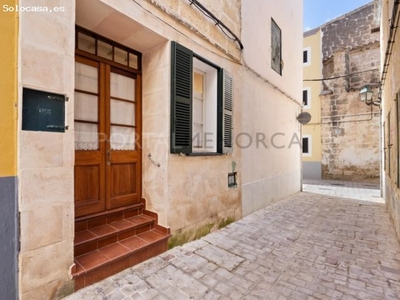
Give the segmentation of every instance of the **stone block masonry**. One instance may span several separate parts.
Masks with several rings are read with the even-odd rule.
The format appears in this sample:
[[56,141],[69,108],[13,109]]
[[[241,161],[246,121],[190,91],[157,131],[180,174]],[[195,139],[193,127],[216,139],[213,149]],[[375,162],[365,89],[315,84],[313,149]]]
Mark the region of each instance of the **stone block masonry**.
[[369,85],[373,88],[375,101],[378,93],[380,57],[379,32],[371,33],[376,24],[374,3],[370,3],[322,26],[323,78],[329,79],[323,81],[324,90],[331,91],[329,95],[321,95],[322,161],[323,179],[333,179],[367,181],[379,181],[380,168],[379,134],[380,122],[380,112],[378,107],[368,106],[360,101],[359,92],[365,85]]
[[321,29],[323,35],[322,42],[322,48],[323,58],[325,59],[333,55],[336,51],[346,49],[352,49],[377,42],[379,42],[379,32],[371,33],[371,30],[377,25],[378,21],[375,16],[376,11],[375,10],[374,3],[370,3],[342,16],[322,26]]

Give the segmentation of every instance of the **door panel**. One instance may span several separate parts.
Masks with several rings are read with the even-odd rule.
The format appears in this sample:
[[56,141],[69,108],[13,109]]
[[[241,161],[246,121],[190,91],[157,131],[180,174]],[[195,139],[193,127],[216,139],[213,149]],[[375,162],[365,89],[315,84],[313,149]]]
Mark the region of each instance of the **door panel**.
[[110,108],[109,121],[109,155],[107,158],[107,179],[108,186],[107,191],[107,207],[110,209],[135,203],[140,201],[140,166],[140,147],[136,147],[137,137],[137,128],[136,123],[140,118],[140,111],[137,110],[137,84],[136,75],[120,70],[113,68],[110,71],[110,100],[109,104]]
[[133,204],[141,200],[141,148],[136,146],[141,140],[140,134],[141,130],[140,81],[135,74],[112,67],[102,62],[98,62],[78,56],[76,57],[75,96],[75,210],[77,217]]
[[111,172],[112,197],[125,196],[134,193],[136,193],[136,189],[135,180],[123,180],[125,175],[131,178],[136,179],[136,163],[126,163],[124,164],[113,164]]
[[[75,189],[76,205],[81,206],[87,204],[96,204],[100,196],[100,170],[99,165],[90,165],[86,166],[75,166]],[[88,186],[93,187],[89,189],[85,187]]]
[[104,186],[105,184],[105,160],[104,155],[105,147],[104,142],[99,138],[99,134],[103,129],[104,118],[100,117],[104,114],[104,110],[101,105],[104,101],[104,93],[101,89],[100,84],[100,80],[104,69],[99,63],[77,56],[75,66],[75,95],[74,99],[75,121],[74,125],[75,135],[75,213],[76,217],[93,213],[99,212],[104,210],[106,206]]
[[[137,163],[127,163],[125,164],[113,164],[111,168],[111,178],[110,182],[111,186],[111,192],[110,203],[111,207],[118,207],[122,205],[128,205],[137,201],[137,188],[135,184],[137,180],[136,176],[137,172]],[[124,180],[129,177],[132,180]]]

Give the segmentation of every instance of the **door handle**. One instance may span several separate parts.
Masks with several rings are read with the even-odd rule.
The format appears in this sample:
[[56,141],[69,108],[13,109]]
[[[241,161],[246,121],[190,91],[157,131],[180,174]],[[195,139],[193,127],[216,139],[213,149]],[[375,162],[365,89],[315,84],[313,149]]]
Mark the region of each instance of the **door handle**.
[[112,151],[108,150],[106,152],[107,158],[106,156],[107,164],[109,167],[111,164],[111,152]]

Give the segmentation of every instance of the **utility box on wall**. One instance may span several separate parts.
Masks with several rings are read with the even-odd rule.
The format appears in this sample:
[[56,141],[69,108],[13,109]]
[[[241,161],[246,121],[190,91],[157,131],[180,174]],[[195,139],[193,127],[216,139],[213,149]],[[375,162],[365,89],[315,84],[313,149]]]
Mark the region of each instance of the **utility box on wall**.
[[35,131],[64,132],[66,128],[65,123],[65,108],[66,96],[64,95],[35,90],[27,88],[23,88],[22,126],[22,130]]

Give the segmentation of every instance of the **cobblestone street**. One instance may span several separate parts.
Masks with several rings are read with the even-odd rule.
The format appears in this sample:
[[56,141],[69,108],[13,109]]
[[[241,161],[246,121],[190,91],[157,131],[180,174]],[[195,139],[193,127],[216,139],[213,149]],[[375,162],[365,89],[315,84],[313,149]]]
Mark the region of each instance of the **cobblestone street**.
[[377,202],[340,198],[329,195],[302,192],[270,206],[201,239],[173,249],[157,257],[118,274],[67,297],[68,300],[87,299],[245,299],[400,299],[400,247],[395,235],[394,229],[384,204]]

